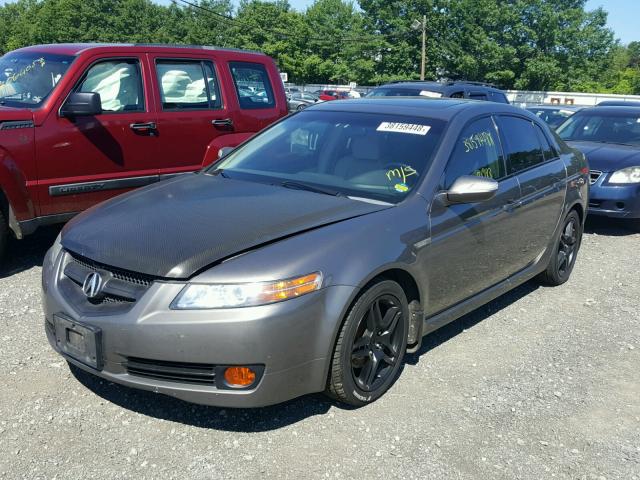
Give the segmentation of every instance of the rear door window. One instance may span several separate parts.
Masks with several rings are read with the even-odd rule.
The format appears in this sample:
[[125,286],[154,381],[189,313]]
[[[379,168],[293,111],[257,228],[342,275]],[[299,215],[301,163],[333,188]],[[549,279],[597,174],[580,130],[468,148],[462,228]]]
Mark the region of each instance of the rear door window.
[[511,175],[527,169],[544,162],[544,157],[538,136],[531,121],[519,117],[505,116],[501,116],[499,124],[504,141],[507,159],[507,174]]
[[89,68],[75,89],[76,92],[87,93],[91,92],[100,94],[103,113],[112,113],[144,111],[144,96],[139,61],[135,59],[111,59],[96,63]]
[[505,167],[500,144],[495,125],[491,117],[485,117],[474,121],[465,127],[457,142],[456,146],[445,172],[444,188],[448,190],[459,176],[471,175],[480,176],[499,180],[505,176]]
[[275,99],[273,89],[266,69],[264,65],[256,63],[238,62],[230,62],[229,64],[241,109],[260,109],[273,108],[275,105]]
[[550,160],[558,156],[555,150],[550,143],[546,135],[542,129],[539,125],[535,125],[535,128],[539,136],[539,140],[540,140],[543,151],[545,161]]
[[210,61],[186,60],[156,60],[156,70],[163,110],[217,109],[222,107],[218,83],[213,66]]

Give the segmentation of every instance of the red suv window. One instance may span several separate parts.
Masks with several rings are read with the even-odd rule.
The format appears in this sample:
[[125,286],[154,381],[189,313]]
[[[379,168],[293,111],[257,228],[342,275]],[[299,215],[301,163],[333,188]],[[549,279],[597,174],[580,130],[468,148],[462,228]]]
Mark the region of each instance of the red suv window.
[[266,69],[262,64],[239,62],[230,62],[230,67],[241,109],[260,109],[273,108],[275,105],[275,96]]

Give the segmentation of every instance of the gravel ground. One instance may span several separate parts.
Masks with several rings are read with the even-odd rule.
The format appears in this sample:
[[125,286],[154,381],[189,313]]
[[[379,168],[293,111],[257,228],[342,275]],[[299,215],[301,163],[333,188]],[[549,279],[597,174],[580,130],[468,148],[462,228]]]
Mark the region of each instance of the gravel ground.
[[202,479],[207,478],[495,478],[640,479],[640,236],[601,222],[589,225],[573,276],[565,286],[545,289],[531,282],[429,336],[420,354],[410,356],[399,381],[387,395],[373,405],[357,410],[343,408],[317,394],[261,410],[226,410],[191,405],[159,395],[123,388],[72,369],[49,348],[43,329],[39,290],[41,258],[57,233],[54,229],[44,230],[20,244],[0,277],[0,478],[136,478]]

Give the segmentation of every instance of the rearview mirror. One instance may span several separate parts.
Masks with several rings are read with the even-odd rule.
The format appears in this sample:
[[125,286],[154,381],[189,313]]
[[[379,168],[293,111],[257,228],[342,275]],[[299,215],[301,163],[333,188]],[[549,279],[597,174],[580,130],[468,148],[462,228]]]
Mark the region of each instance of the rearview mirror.
[[225,147],[220,148],[218,155],[219,160],[221,158],[222,158],[227,155],[232,151],[235,149],[232,147],[227,146]]
[[77,92],[75,93],[71,93],[61,108],[61,115],[65,117],[88,116],[92,116],[101,114],[102,110],[100,94],[93,92]]
[[446,204],[457,204],[481,202],[492,199],[496,194],[499,187],[498,182],[490,178],[470,175],[457,178],[449,190],[444,193],[444,199]]

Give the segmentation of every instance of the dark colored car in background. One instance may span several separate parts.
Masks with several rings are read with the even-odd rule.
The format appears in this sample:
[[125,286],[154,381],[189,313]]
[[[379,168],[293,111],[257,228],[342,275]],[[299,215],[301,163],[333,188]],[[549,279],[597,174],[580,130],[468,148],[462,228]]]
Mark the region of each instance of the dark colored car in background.
[[580,107],[553,105],[538,105],[526,107],[528,108],[526,109],[536,115],[548,124],[552,129],[556,129],[568,118],[580,110]]
[[0,252],[5,246],[11,231],[18,239],[32,232],[40,225],[62,222],[93,205],[132,188],[150,184],[166,177],[197,170],[217,159],[218,150],[223,146],[234,147],[288,113],[284,88],[274,61],[262,53],[201,47],[143,45],[59,44],[23,48],[0,57]]
[[613,100],[609,100],[605,101],[599,102],[597,106],[613,106],[634,107],[640,107],[640,102],[635,101]]
[[540,119],[522,109],[490,102],[396,98],[321,103],[292,115],[263,132],[200,173],[175,178],[113,199],[71,220],[47,254],[42,268],[46,334],[52,347],[71,363],[107,380],[200,403],[234,407],[264,406],[319,390],[356,407],[372,402],[389,390],[399,372],[406,349],[418,351],[423,336],[534,277],[556,286],[568,280],[578,253],[587,203],[588,168],[583,155],[565,146]]
[[558,134],[573,147],[585,153],[590,165],[590,183],[589,214],[624,219],[627,225],[633,229],[640,231],[640,111],[637,107],[597,106],[579,111],[558,129]]
[[432,98],[463,98],[477,100],[490,101],[509,104],[509,102],[504,92],[490,84],[478,82],[462,81],[436,82],[432,81],[397,81],[376,88],[368,93],[365,97],[398,96],[422,96]]

